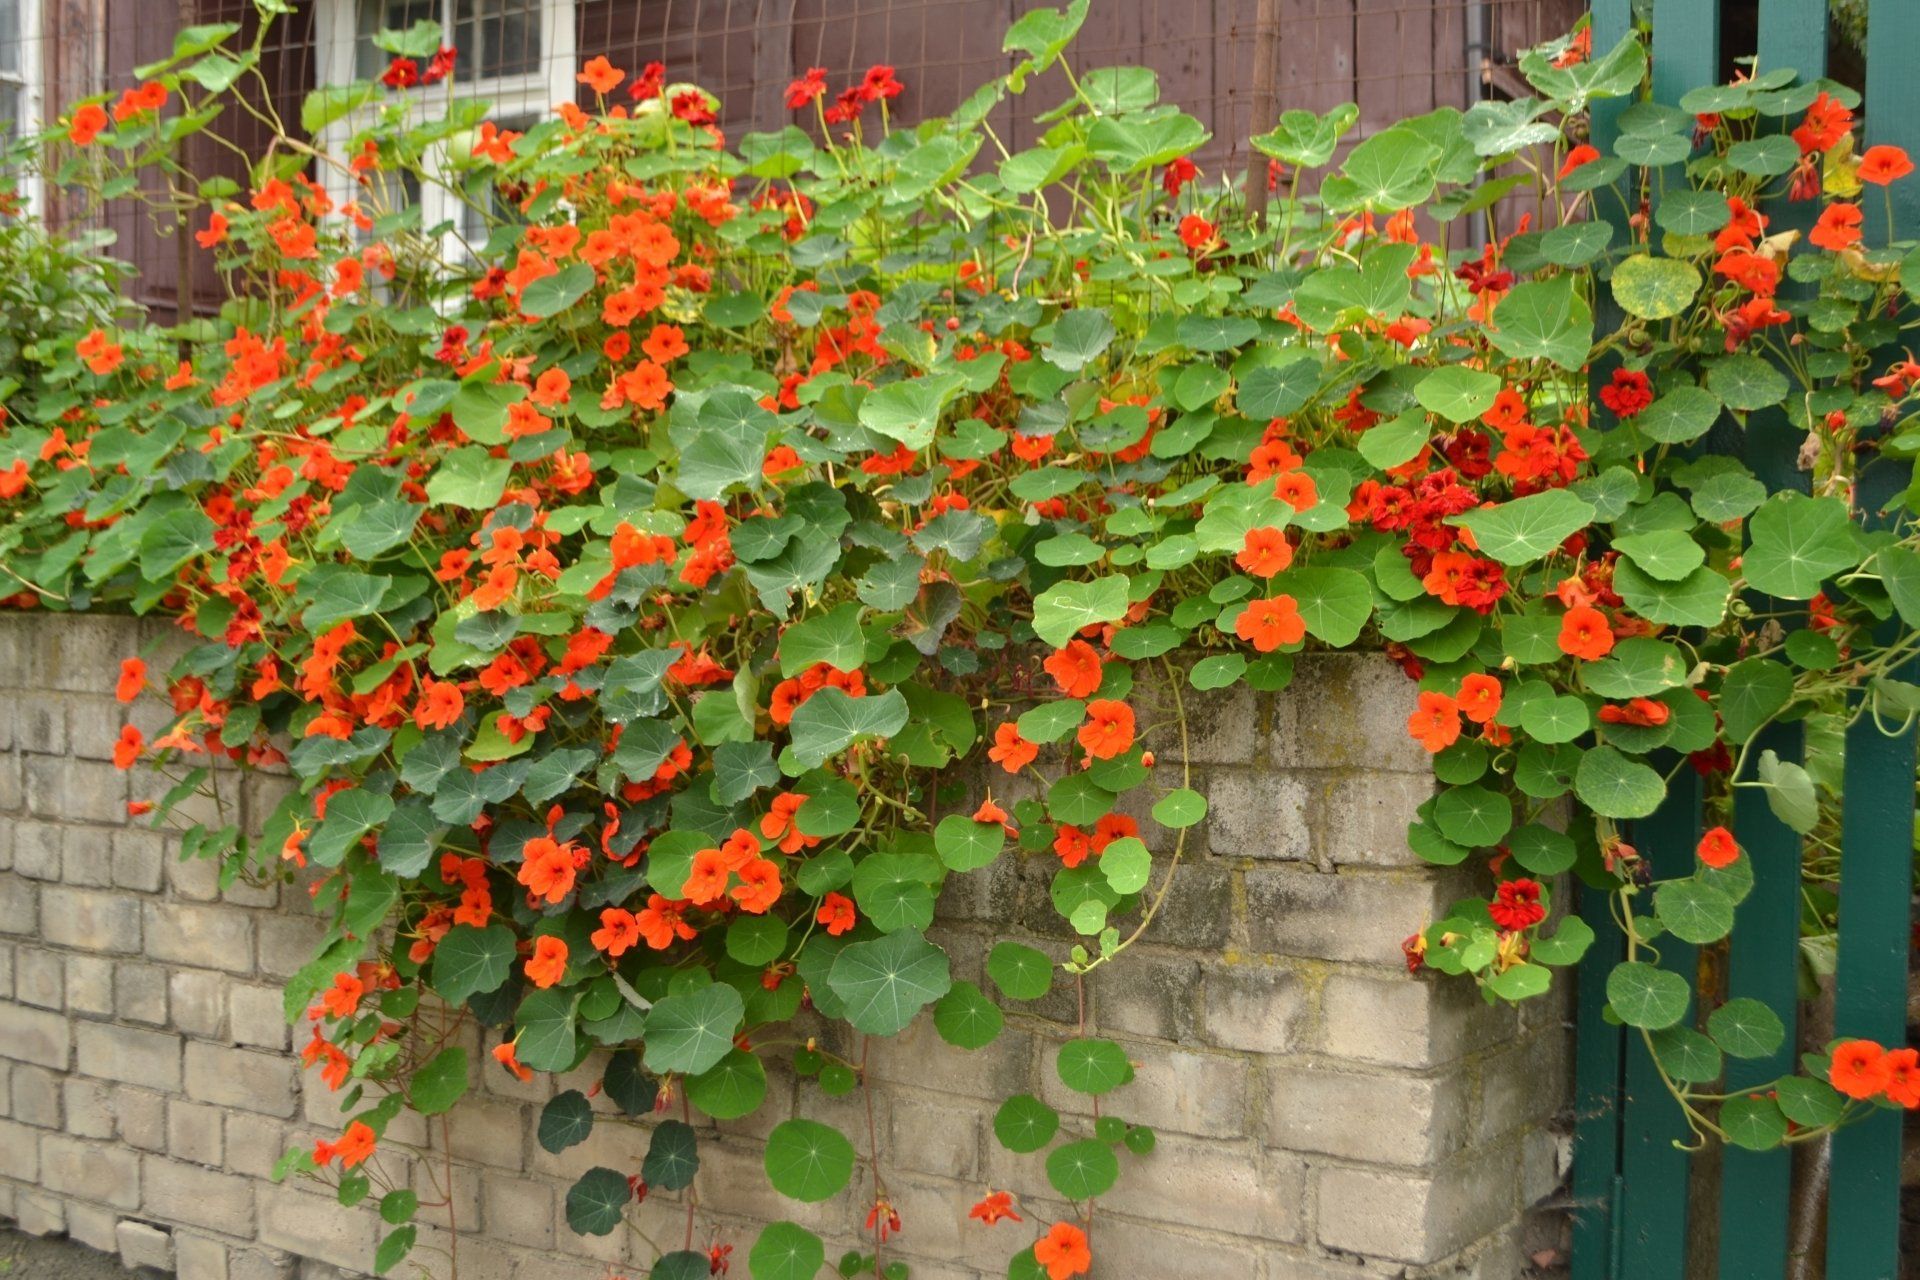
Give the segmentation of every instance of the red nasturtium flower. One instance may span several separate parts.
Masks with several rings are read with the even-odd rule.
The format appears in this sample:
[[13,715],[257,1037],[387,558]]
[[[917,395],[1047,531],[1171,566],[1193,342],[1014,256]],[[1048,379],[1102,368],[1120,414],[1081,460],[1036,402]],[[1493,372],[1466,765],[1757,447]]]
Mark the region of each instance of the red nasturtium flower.
[[1609,383],[1601,388],[1599,397],[1604,406],[1620,418],[1630,418],[1640,413],[1653,402],[1653,395],[1650,381],[1645,373],[1624,369],[1615,369],[1612,374]]
[[1494,923],[1502,929],[1516,932],[1538,924],[1546,918],[1546,910],[1542,902],[1543,888],[1538,882],[1526,877],[1501,882],[1488,909]]
[[1133,711],[1127,703],[1115,700],[1095,700],[1087,704],[1087,719],[1078,732],[1077,741],[1088,754],[1097,759],[1110,759],[1126,751],[1134,742],[1135,720]]
[[968,1218],[980,1221],[989,1226],[996,1225],[1000,1220],[1024,1221],[1014,1208],[1011,1193],[1003,1191],[991,1191],[970,1209]]
[[1731,865],[1739,857],[1739,848],[1732,833],[1725,827],[1716,825],[1704,833],[1697,846],[1697,854],[1701,862],[1712,868],[1719,869]]
[[1092,1257],[1086,1234],[1082,1229],[1070,1223],[1058,1222],[1034,1245],[1034,1258],[1044,1267],[1050,1280],[1068,1280],[1074,1276],[1084,1274],[1091,1269]]
[[1920,1109],[1920,1051],[1912,1047],[1902,1047],[1888,1052],[1883,1060],[1889,1076],[1884,1096],[1908,1110]]

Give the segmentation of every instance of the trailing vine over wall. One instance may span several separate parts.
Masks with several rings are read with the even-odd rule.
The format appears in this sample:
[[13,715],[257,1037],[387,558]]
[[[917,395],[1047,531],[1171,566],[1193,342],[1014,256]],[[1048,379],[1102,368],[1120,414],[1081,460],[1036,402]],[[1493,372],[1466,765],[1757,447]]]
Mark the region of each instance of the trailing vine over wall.
[[[39,333],[1,389],[0,552],[16,607],[163,612],[196,640],[164,676],[129,658],[119,694],[169,699],[175,718],[153,741],[129,727],[117,753],[178,780],[150,810],[160,825],[226,761],[286,767],[298,785],[257,836],[231,823],[188,826],[182,852],[251,878],[315,869],[328,943],[287,990],[287,1015],[312,1027],[304,1055],[355,1114],[342,1134],[281,1164],[381,1202],[384,1270],[412,1247],[415,1193],[379,1182],[377,1153],[402,1109],[443,1116],[482,1071],[563,1071],[611,1048],[601,1088],[628,1118],[659,1114],[638,1169],[593,1169],[566,1198],[577,1232],[619,1231],[637,1195],[689,1187],[701,1157],[690,1117],[752,1113],[777,1055],[829,1097],[864,1087],[864,1046],[925,1014],[961,1050],[992,1042],[1007,1006],[1090,981],[1150,924],[1208,803],[1186,777],[1183,691],[1286,687],[1302,647],[1384,646],[1421,690],[1411,724],[1444,785],[1407,836],[1429,862],[1486,866],[1487,890],[1407,942],[1408,961],[1475,983],[1489,1001],[1538,998],[1594,937],[1548,900],[1568,872],[1612,898],[1630,957],[1606,981],[1613,1013],[1643,1034],[1696,1134],[1756,1148],[1809,1140],[1875,1107],[1920,1105],[1915,1051],[1843,1041],[1770,1088],[1717,1095],[1724,1058],[1769,1055],[1784,1033],[1770,1009],[1737,999],[1691,1025],[1689,978],[1655,964],[1662,939],[1721,940],[1754,873],[1724,826],[1707,832],[1692,874],[1655,883],[1629,829],[1694,770],[1716,806],[1751,786],[1819,853],[1833,808],[1803,768],[1754,747],[1764,725],[1810,715],[1909,720],[1920,576],[1908,491],[1862,499],[1861,472],[1916,451],[1904,418],[1920,365],[1895,356],[1920,271],[1878,213],[1880,191],[1914,167],[1891,147],[1854,154],[1851,92],[1771,68],[1665,106],[1642,100],[1647,60],[1636,39],[1595,55],[1584,29],[1521,60],[1538,97],[1407,119],[1340,152],[1356,111],[1291,112],[1253,145],[1272,159],[1273,202],[1255,219],[1190,158],[1208,139],[1140,67],[1074,69],[1065,58],[1087,2],[1024,16],[1005,38],[1018,63],[947,118],[896,126],[889,67],[838,93],[811,71],[787,91],[795,126],[725,142],[702,89],[591,59],[582,100],[515,134],[457,95],[459,60],[431,24],[379,37],[395,59],[381,81],[318,89],[295,128],[275,117],[259,69],[264,31],[195,27],[123,97],[84,104],[24,147],[77,195],[152,198],[233,284],[219,317],[166,332],[129,319]],[[1057,1049],[1061,1083],[1094,1099],[1089,1127],[1026,1095],[1005,1100],[993,1128],[1053,1196],[984,1189],[970,1216],[1010,1236],[1011,1277],[1087,1271],[1097,1202],[1154,1135],[1125,1121],[1126,1054],[1084,1028]],[[942,884],[1020,852],[1057,859],[1051,899],[1080,940],[1062,961],[1003,940],[976,988],[925,935]],[[765,1144],[771,1185],[803,1203],[870,1186],[869,1249],[838,1269],[894,1276],[884,1154],[866,1134],[794,1117]],[[248,190],[183,168],[186,140],[250,116],[274,135]],[[746,1252],[757,1280],[813,1277],[826,1246],[798,1224],[774,1223]],[[1008,94],[1059,94],[1038,145],[1011,155],[988,123]],[[1767,421],[1803,440],[1798,476],[1755,476],[1741,433]],[[558,1152],[608,1121],[571,1089],[546,1106],[538,1137]],[[657,1241],[656,1278],[707,1274],[690,1200],[684,1239]],[[428,228],[401,178],[446,189],[463,218]],[[1615,155],[1581,141],[1590,104],[1624,105]],[[817,1038],[789,1027],[805,1005],[850,1032]],[[492,1059],[472,1062],[458,1041],[467,1018],[483,1024]],[[1805,236],[1768,221],[1805,201]]]

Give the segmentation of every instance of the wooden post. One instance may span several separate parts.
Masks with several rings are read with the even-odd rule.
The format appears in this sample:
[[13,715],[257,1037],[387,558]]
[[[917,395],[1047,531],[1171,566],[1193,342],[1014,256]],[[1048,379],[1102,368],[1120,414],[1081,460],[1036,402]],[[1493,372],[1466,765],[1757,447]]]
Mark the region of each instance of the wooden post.
[[[1272,129],[1277,121],[1277,69],[1280,35],[1279,0],[1257,0],[1254,37],[1256,42],[1253,75],[1252,117],[1250,121],[1249,137]],[[1254,218],[1262,217],[1268,202],[1267,158],[1256,150],[1249,155],[1245,186],[1245,198],[1249,215]]]

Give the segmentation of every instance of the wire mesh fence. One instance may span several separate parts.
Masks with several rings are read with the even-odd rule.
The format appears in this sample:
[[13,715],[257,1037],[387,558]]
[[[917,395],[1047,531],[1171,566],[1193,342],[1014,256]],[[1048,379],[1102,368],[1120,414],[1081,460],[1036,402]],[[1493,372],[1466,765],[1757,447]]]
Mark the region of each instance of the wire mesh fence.
[[[696,83],[720,98],[719,123],[728,136],[812,121],[786,108],[785,86],[814,67],[823,69],[833,93],[876,65],[889,65],[906,89],[889,106],[894,120],[908,122],[948,113],[982,83],[1012,65],[1001,44],[1008,25],[1046,0],[298,0],[293,14],[275,20],[259,63],[264,97],[290,123],[313,88],[377,74],[388,58],[371,44],[374,31],[438,21],[458,51],[449,93],[489,100],[516,125],[566,99],[591,97],[574,79],[581,62],[600,54],[633,76],[657,61],[670,82]],[[1249,163],[1247,138],[1270,127],[1278,110],[1358,104],[1356,139],[1408,115],[1508,93],[1518,82],[1509,68],[1519,51],[1563,32],[1584,12],[1584,0],[1096,0],[1070,55],[1078,68],[1136,64],[1156,71],[1163,97],[1206,124],[1212,140],[1194,157],[1205,172],[1236,175]],[[250,36],[259,20],[251,0],[0,0],[0,120],[49,121],[79,97],[132,84],[136,68],[164,57],[185,25],[234,21]],[[131,206],[108,213],[121,253],[138,267],[137,299],[163,310],[173,305],[181,256],[172,237]],[[1010,149],[1032,146],[1047,127],[1036,118],[1067,95],[1055,70],[1000,107],[989,122]],[[265,144],[264,127],[239,117],[222,123],[240,153],[202,143],[194,167],[241,177],[241,154]],[[38,201],[51,221],[63,214],[55,192]],[[193,291],[210,298],[217,293],[210,278]]]

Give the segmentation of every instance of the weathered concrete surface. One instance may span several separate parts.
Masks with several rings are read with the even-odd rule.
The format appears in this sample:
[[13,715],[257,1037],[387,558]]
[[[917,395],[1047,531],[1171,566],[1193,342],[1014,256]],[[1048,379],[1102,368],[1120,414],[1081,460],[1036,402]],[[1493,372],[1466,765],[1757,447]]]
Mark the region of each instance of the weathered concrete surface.
[[[1424,866],[1405,848],[1405,824],[1432,787],[1426,758],[1403,731],[1413,690],[1387,662],[1362,656],[1307,657],[1286,694],[1187,695],[1196,786],[1213,798],[1210,818],[1193,830],[1167,905],[1142,944],[1091,984],[1089,1024],[1126,1045],[1139,1076],[1108,1108],[1160,1131],[1157,1152],[1128,1166],[1098,1216],[1096,1278],[1344,1280],[1438,1276],[1515,1280],[1546,1229],[1526,1209],[1558,1185],[1564,1149],[1548,1125],[1565,1097],[1565,1034],[1559,1001],[1489,1010],[1465,986],[1406,975],[1399,942],[1473,884]],[[300,1068],[279,1013],[279,982],[305,961],[316,931],[297,886],[218,888],[211,864],[180,862],[173,839],[124,822],[125,804],[157,786],[105,763],[125,712],[110,696],[118,662],[160,631],[122,618],[0,616],[0,896],[0,1215],[34,1236],[59,1235],[189,1280],[284,1280],[368,1271],[382,1226],[367,1207],[345,1211],[313,1184],[272,1185],[265,1176],[282,1151],[340,1131],[334,1095]],[[968,1223],[965,1210],[988,1188],[1045,1189],[1040,1159],[1008,1154],[992,1137],[991,1114],[1007,1094],[1030,1091],[1077,1117],[1086,1100],[1060,1088],[1052,1063],[1076,1013],[1060,989],[975,1055],[944,1046],[925,1020],[872,1054],[883,1173],[906,1226],[897,1246],[918,1280],[999,1277],[1024,1228]],[[535,1280],[641,1271],[652,1251],[624,1236],[582,1241],[557,1220],[566,1186],[593,1164],[636,1170],[646,1132],[613,1122],[559,1157],[533,1140],[541,1103],[558,1088],[591,1086],[598,1067],[522,1085],[496,1069],[473,1037],[484,1081],[444,1128],[398,1121],[379,1161],[386,1178],[451,1207],[422,1211],[418,1262],[443,1277],[456,1230],[462,1277]],[[793,1113],[853,1121],[854,1100],[826,1100],[779,1069],[761,1115],[704,1127],[697,1241],[733,1241],[737,1275],[761,1223],[788,1217],[827,1235],[832,1259],[853,1243],[867,1206],[852,1192],[818,1207],[784,1201],[765,1185],[758,1144],[771,1125]],[[1041,854],[955,880],[942,900],[940,933],[959,977],[980,981],[987,947],[1012,932],[1059,956],[1071,942],[1046,897],[1053,858]],[[685,1202],[656,1193],[638,1216],[655,1238],[680,1238]],[[272,788],[226,779],[240,821],[258,822]],[[1164,721],[1165,695],[1141,689],[1142,724]],[[1165,853],[1172,840],[1145,823],[1149,845]]]

